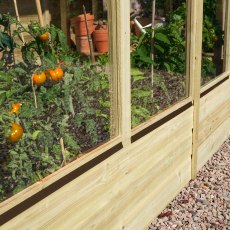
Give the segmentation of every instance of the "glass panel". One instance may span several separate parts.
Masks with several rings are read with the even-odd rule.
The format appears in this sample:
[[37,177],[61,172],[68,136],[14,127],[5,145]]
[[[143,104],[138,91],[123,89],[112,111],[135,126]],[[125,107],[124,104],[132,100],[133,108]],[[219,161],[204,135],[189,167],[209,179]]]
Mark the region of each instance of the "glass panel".
[[131,74],[132,100],[132,128],[143,122],[152,116],[164,110],[182,99],[186,97],[186,79],[185,75],[186,69],[186,19],[186,1],[160,0],[155,1],[149,0],[141,0],[139,1],[131,0]]
[[[105,1],[99,0],[92,5],[91,1],[84,2],[87,15],[87,19],[96,61],[92,64],[90,53],[90,48],[83,13],[82,3],[74,1],[69,5],[71,14],[76,13],[73,9],[78,8],[77,14],[71,18],[71,47],[67,46],[66,37],[60,28],[60,11],[57,15],[58,7],[54,8],[51,0],[49,4],[53,7],[46,6],[50,11],[53,20],[59,23],[56,28],[54,25],[41,27],[38,22],[36,7],[34,1],[17,0],[21,22],[15,20],[13,0],[6,4],[1,1],[0,6],[1,11],[0,20],[1,27],[0,34],[0,53],[2,57],[0,67],[0,202],[60,168],[96,146],[112,138],[110,116],[110,93],[112,89],[110,82],[111,71],[108,54],[108,22]],[[10,10],[11,14],[3,15]]]
[[215,0],[204,0],[203,28],[202,47],[202,71],[201,86],[207,83],[214,78],[222,73],[223,73],[223,56],[224,34],[224,8],[223,1]]

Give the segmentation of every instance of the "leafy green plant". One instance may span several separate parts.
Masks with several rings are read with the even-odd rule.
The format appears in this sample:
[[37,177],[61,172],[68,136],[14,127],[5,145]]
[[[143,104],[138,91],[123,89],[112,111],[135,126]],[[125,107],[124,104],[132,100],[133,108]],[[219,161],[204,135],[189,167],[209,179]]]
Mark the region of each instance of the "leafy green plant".
[[[63,32],[53,26],[49,27],[41,27],[33,22],[26,28],[9,16],[10,21],[17,24],[18,30],[14,32],[11,38],[13,40],[22,32],[30,34],[31,40],[22,45],[23,61],[14,65],[0,65],[0,150],[2,155],[0,157],[0,179],[2,182],[0,186],[0,200],[3,200],[58,169],[75,158],[84,151],[110,138],[109,133],[110,106],[109,93],[109,75],[105,73],[105,68],[101,63],[93,64],[88,59],[81,59],[69,50]],[[45,71],[49,68],[53,68],[60,66],[64,72],[64,77],[54,82],[49,76],[42,85],[32,85],[32,75],[37,72]],[[12,144],[9,138],[10,132],[10,128],[12,123],[20,124],[23,128],[23,137],[17,142]],[[9,113],[12,109],[13,103],[21,103],[18,113]],[[40,40],[40,35],[46,32],[49,32],[49,40],[44,41]],[[37,103],[35,107],[35,98]],[[49,50],[45,50],[48,46]]]
[[[160,70],[166,70],[172,72],[184,73],[185,71],[185,24],[186,6],[184,2],[179,8],[172,12],[172,13],[169,17],[167,24],[165,26],[154,29],[154,40],[151,39],[152,34],[152,30],[148,29],[146,33],[142,35],[139,39],[134,36],[131,38],[131,42],[133,49],[131,53],[131,66],[134,67],[145,70],[150,70],[152,64],[154,64],[154,68]],[[150,59],[151,45],[152,40],[154,43],[154,62]]]
[[[156,64],[155,63],[155,68],[183,74],[185,71],[185,44],[186,46],[185,30],[186,6],[184,2],[183,4],[170,14],[168,21],[166,26],[157,28],[155,31],[156,35],[154,40],[155,46],[154,53],[155,51],[155,56],[154,60]],[[162,34],[167,38],[169,42],[165,42],[161,40],[156,37],[158,33]]]
[[7,65],[7,64],[11,64],[13,61],[13,53],[15,46],[16,48],[16,43],[15,43],[13,38],[10,36],[9,31],[10,26],[12,23],[9,19],[7,15],[4,15],[0,14],[0,52],[4,53],[2,55],[2,57],[3,63]]

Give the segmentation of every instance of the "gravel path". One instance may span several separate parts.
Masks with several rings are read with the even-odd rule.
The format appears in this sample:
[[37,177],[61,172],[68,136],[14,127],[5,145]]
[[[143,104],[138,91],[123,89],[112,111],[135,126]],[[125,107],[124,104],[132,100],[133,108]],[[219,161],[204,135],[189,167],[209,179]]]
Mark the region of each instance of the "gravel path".
[[174,229],[183,230],[230,230],[230,136],[217,152],[200,171],[195,181],[191,181],[188,186],[181,191],[181,192],[167,207],[148,228],[148,230],[170,230]]

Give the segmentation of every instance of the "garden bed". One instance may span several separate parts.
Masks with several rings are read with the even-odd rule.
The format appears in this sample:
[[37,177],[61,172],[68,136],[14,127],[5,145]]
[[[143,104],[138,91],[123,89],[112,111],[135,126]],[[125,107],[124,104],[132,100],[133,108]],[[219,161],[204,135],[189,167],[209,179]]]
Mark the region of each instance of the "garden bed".
[[166,109],[181,100],[185,98],[186,94],[185,89],[185,76],[181,74],[173,73],[169,73],[165,71],[154,70],[153,81],[153,85],[150,73],[143,76],[133,76],[131,80],[132,90],[131,89],[132,97],[132,126],[134,127],[139,124],[143,122],[152,116]]
[[[26,28],[10,16],[5,16],[3,23],[6,27],[6,21],[10,24],[17,24],[18,30],[13,32],[13,37],[2,31],[3,40],[2,49],[4,54],[0,67],[0,104],[1,108],[0,121],[0,147],[1,151],[0,164],[0,178],[2,182],[0,186],[0,201],[20,191],[35,182],[52,173],[69,162],[75,159],[81,154],[93,147],[110,139],[110,103],[109,84],[110,74],[106,71],[106,66],[98,62],[93,65],[88,58],[80,57],[68,48],[65,36],[61,30],[53,26],[49,27],[41,27],[36,23],[32,22]],[[16,46],[15,37],[20,37],[21,32],[31,35],[31,40],[25,43],[20,50],[23,59],[16,65],[13,58],[13,51]]]

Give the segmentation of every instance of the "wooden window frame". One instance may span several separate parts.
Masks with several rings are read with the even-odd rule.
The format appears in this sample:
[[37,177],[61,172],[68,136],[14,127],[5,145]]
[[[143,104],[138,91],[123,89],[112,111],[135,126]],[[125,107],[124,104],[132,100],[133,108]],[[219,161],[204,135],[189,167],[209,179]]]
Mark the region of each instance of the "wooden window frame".
[[230,25],[230,3],[226,1],[227,9],[225,19],[225,29],[226,29],[224,58],[225,72],[212,82],[201,89],[200,87],[201,69],[202,24],[203,8],[203,0],[187,0],[188,14],[187,19],[188,21],[187,26],[188,30],[187,39],[187,59],[186,63],[187,67],[186,76],[189,81],[189,93],[188,97],[181,101],[137,127],[131,130],[131,106],[130,65],[130,33],[129,16],[129,0],[108,0],[108,4],[110,23],[110,51],[111,49],[110,58],[112,65],[112,81],[111,79],[112,105],[113,109],[111,115],[113,121],[112,132],[116,137],[90,152],[85,154],[79,158],[38,182],[25,189],[12,197],[0,203],[0,225],[5,223],[38,202],[68,183],[119,151],[128,147],[135,141],[160,126],[187,109],[193,106],[193,131],[191,130],[193,137],[192,168],[192,178],[196,178],[197,168],[197,156],[198,142],[200,98],[201,94],[223,82],[229,78],[230,72],[230,31],[227,25]]

